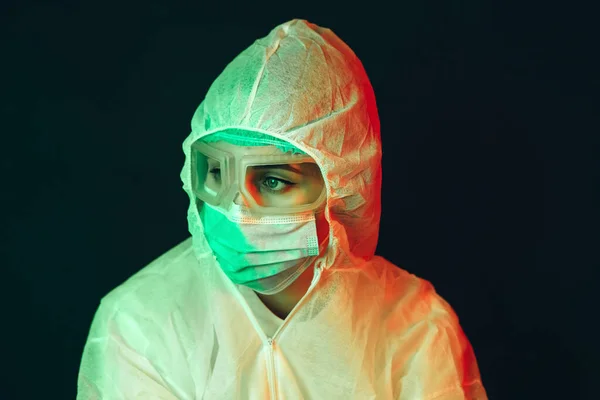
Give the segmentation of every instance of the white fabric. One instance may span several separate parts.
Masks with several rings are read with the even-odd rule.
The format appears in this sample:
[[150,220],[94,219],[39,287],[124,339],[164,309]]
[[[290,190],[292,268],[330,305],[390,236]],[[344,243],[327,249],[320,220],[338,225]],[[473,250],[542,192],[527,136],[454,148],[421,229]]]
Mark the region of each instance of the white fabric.
[[[94,318],[82,359],[78,384],[78,399],[379,399],[432,400],[487,399],[473,352],[451,307],[435,291],[429,283],[375,255],[380,215],[381,147],[378,118],[373,91],[361,63],[352,52],[333,32],[301,20],[294,20],[277,27],[266,37],[258,40],[231,62],[211,87],[192,120],[192,132],[183,144],[186,160],[181,177],[190,199],[188,221],[192,237],[170,250],[104,297]],[[284,138],[317,160],[328,184],[326,216],[330,226],[329,247],[324,257],[317,260],[312,286],[284,321],[270,312],[252,290],[232,283],[219,268],[206,243],[190,187],[189,154],[191,143],[200,137],[228,127],[254,130]]]
[[223,272],[232,282],[246,286],[261,294],[272,295],[280,292],[292,284],[312,263],[320,252],[314,212],[278,217],[271,216],[253,217],[251,221],[239,223],[239,220],[251,218],[241,217],[235,211],[226,213],[205,203],[200,212],[206,238]]

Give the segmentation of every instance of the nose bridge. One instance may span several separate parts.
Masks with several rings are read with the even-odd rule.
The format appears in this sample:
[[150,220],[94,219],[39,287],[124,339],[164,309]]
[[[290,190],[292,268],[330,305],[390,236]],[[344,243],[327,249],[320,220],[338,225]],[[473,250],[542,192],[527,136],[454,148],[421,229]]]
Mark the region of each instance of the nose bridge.
[[[241,193],[240,182],[240,178],[237,171],[234,170],[227,172],[228,180],[224,186],[225,191],[224,195],[221,200],[221,206],[225,208],[229,208],[231,204],[242,205],[246,204],[244,197]],[[229,160],[224,164],[226,171],[230,168],[234,167],[235,163]]]
[[233,200],[234,204],[239,205],[243,205],[246,203],[242,195],[238,190],[235,195]]

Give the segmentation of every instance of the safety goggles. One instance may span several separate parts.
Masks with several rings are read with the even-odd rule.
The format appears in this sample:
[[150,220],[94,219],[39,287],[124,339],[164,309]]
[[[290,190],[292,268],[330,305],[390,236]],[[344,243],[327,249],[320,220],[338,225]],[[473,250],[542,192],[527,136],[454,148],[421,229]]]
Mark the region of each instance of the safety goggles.
[[324,203],[326,198],[326,189],[319,167],[311,157],[300,154],[283,153],[273,146],[251,147],[238,146],[223,141],[211,143],[205,143],[198,139],[191,147],[192,189],[197,198],[213,206],[228,210],[234,202],[245,204],[252,212],[268,215],[291,214],[319,209]]

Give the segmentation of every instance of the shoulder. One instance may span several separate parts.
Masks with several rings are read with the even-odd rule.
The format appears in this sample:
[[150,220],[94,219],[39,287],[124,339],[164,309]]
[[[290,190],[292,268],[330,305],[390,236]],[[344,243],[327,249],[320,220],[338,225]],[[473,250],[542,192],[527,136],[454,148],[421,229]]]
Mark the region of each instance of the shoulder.
[[187,238],[155,259],[108,293],[101,299],[101,306],[118,311],[138,309],[150,306],[157,307],[161,304],[167,305],[173,300],[173,296],[184,287],[196,282],[194,275],[198,269],[194,267],[197,263],[191,245],[191,238]]
[[437,293],[432,283],[382,259],[378,260],[381,280],[386,288],[386,314],[382,317],[387,355],[395,369],[394,383],[406,393],[430,393],[432,398],[443,393],[454,393],[471,391],[478,394],[468,398],[486,399],[485,392],[482,386],[474,351],[459,322],[459,318],[449,303]]
[[379,282],[380,288],[383,292],[383,301],[380,314],[386,341],[392,347],[398,346],[403,347],[409,340],[414,346],[420,341],[426,341],[434,336],[438,339],[446,338],[451,341],[463,341],[464,335],[457,314],[453,308],[436,290],[432,283],[401,268],[380,257],[376,257],[373,261],[375,274],[374,279]]
[[[188,329],[201,333],[206,316],[210,311],[208,307],[204,307],[207,301],[207,292],[203,286],[207,282],[202,278],[201,269],[191,246],[191,241],[186,239],[153,261],[103,297],[96,311],[90,332],[90,338],[111,338],[123,343],[129,348],[143,354],[148,347],[155,346],[164,347],[166,338],[175,339],[178,332]],[[175,340],[171,343],[179,343]]]
[[457,317],[451,306],[437,293],[433,284],[427,280],[417,276],[402,268],[397,266],[381,257],[375,257],[371,262],[373,268],[369,269],[373,275],[371,279],[378,282],[385,294],[384,299],[386,313],[384,317],[403,320],[401,325],[408,326],[421,321],[433,319],[448,320],[453,320]]
[[[202,333],[206,307],[196,307],[205,291],[197,287],[203,282],[198,276],[198,264],[188,238],[166,252],[103,297],[95,313],[82,356],[78,386],[78,398],[115,398],[118,391],[119,397],[136,398],[142,388],[157,395],[161,393],[169,398],[175,398],[170,389],[174,386],[189,387],[191,378],[185,374],[185,370],[176,367],[187,365],[184,350],[194,347],[186,330]],[[171,382],[178,382],[170,387]]]

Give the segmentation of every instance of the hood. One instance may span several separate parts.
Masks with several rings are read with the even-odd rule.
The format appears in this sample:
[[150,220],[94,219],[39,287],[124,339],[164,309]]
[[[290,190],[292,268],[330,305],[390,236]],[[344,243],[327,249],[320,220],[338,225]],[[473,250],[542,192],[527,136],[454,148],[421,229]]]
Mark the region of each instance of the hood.
[[185,163],[181,173],[183,187],[189,196],[188,222],[197,254],[211,252],[204,236],[191,186],[190,152],[192,143],[204,136],[226,129],[243,129],[268,134],[288,141],[313,157],[320,167],[327,187],[327,203],[325,214],[330,226],[329,243],[324,266],[328,268],[343,261],[367,260],[373,257],[377,243],[381,208],[381,153],[380,124],[373,90],[362,64],[352,50],[329,29],[320,27],[305,20],[295,19],[275,27],[266,37],[257,40],[234,59],[214,81],[194,115],[191,124],[191,132],[184,142]]

